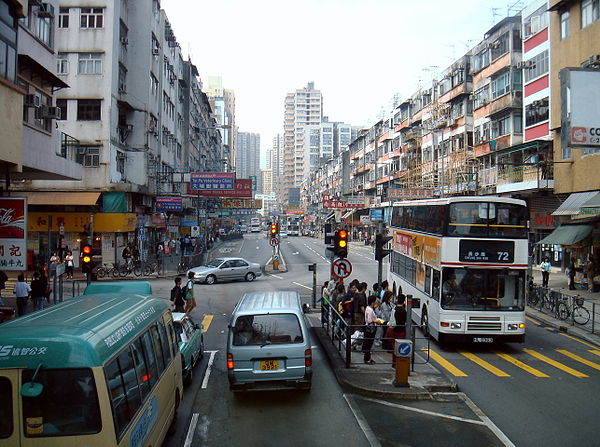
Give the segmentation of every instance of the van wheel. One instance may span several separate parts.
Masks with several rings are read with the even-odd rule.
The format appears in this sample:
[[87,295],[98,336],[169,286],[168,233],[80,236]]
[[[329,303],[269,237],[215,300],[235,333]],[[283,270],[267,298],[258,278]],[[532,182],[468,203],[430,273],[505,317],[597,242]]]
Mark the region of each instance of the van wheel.
[[423,310],[421,320],[421,329],[425,338],[430,338],[430,332],[428,324],[428,316],[426,308],[423,308]]
[[209,285],[211,285],[215,283],[216,281],[216,277],[213,275],[209,275],[206,279],[205,283]]
[[248,282],[252,282],[255,278],[255,274],[251,272],[248,272],[245,276],[245,280]]

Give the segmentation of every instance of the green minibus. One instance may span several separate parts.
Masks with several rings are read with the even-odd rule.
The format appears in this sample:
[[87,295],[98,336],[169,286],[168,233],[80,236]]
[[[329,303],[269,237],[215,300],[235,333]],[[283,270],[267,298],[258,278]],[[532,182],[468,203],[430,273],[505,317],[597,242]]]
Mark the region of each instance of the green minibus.
[[0,447],[68,446],[119,446],[136,447],[161,445],[174,419],[183,394],[181,364],[171,311],[166,300],[148,295],[105,293],[78,297],[0,325]]

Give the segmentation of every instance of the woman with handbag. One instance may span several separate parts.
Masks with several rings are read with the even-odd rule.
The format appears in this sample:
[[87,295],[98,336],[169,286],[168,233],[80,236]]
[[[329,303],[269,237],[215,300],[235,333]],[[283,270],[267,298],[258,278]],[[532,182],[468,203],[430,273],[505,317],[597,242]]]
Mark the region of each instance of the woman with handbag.
[[362,350],[364,357],[364,364],[373,364],[376,362],[371,357],[371,349],[373,345],[374,339],[377,329],[375,309],[378,307],[377,297],[373,295],[368,298],[366,310],[365,311],[365,316],[364,337],[362,345]]

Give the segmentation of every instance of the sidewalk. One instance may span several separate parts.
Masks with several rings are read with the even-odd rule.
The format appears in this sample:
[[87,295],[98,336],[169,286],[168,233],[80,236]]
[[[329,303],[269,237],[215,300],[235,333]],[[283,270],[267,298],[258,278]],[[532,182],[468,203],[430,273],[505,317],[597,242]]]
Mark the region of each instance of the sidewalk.
[[[437,369],[431,360],[427,364],[417,345],[415,365],[409,376],[409,388],[398,388],[393,385],[395,370],[390,366],[391,354],[379,350],[373,353],[373,359],[377,362],[372,365],[361,364],[362,353],[358,351],[353,351],[351,368],[346,368],[342,357],[320,323],[320,311],[309,314],[313,331],[323,350],[339,383],[344,387],[358,394],[379,398],[403,400],[432,399],[435,392],[453,392],[458,391],[457,384]],[[526,311],[526,316],[547,327],[552,327],[565,332],[596,346],[600,347],[600,328],[596,328],[594,334],[577,325],[571,326],[570,322],[557,319],[549,315],[527,306]],[[568,291],[567,278],[563,273],[551,273],[549,283],[550,288],[572,296],[579,295],[585,299],[587,307],[591,310],[591,303],[596,303],[596,311],[600,312],[600,294],[582,290]],[[541,272],[534,269],[534,280],[536,284],[541,284]],[[597,313],[596,318],[597,325],[600,326],[600,318]],[[529,325],[535,324],[528,320]]]

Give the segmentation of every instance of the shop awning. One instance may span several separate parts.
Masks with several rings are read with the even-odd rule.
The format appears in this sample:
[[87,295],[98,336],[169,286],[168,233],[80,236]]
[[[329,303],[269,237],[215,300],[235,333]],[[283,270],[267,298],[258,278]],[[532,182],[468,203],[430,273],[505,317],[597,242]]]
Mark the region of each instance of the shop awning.
[[354,212],[354,210],[353,210],[346,212],[342,217],[341,219],[344,220],[351,216]]
[[27,197],[28,201],[28,205],[95,205],[97,202],[101,192],[62,192],[58,191],[54,192],[45,192],[23,192],[13,193],[16,195]]
[[581,207],[588,201],[598,194],[598,191],[592,191],[586,192],[573,193],[551,214],[555,216],[561,215],[570,216],[577,215],[581,213]]
[[590,199],[588,201],[581,205],[581,214],[589,214],[593,215],[600,214],[600,193],[598,193]]
[[593,225],[564,225],[558,227],[550,234],[538,242],[536,244],[561,245],[572,245],[586,238],[591,232],[593,228]]

